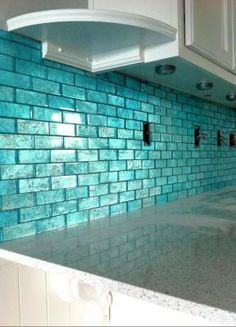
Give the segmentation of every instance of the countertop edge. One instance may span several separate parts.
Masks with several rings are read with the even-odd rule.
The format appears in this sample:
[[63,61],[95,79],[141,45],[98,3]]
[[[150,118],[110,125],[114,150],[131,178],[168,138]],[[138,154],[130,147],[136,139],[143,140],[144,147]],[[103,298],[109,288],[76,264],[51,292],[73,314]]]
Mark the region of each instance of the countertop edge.
[[104,290],[116,292],[138,299],[150,302],[151,303],[162,306],[169,309],[199,317],[213,322],[235,326],[236,322],[236,313],[235,313],[205,305],[196,303],[168,295],[163,294],[121,282],[99,276],[86,272],[75,269],[25,255],[3,249],[0,248],[0,257],[3,259],[30,267],[45,271],[51,273],[66,274],[69,278],[76,279],[83,283],[88,283],[93,286],[102,288]]

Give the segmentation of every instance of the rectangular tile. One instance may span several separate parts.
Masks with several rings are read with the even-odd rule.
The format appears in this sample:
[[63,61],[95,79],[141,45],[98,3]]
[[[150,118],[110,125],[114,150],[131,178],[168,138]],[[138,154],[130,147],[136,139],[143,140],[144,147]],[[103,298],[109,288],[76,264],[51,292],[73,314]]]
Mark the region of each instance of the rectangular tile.
[[22,193],[26,193],[42,191],[48,190],[50,186],[49,182],[49,178],[30,178],[28,179],[23,179],[19,180],[19,192]]

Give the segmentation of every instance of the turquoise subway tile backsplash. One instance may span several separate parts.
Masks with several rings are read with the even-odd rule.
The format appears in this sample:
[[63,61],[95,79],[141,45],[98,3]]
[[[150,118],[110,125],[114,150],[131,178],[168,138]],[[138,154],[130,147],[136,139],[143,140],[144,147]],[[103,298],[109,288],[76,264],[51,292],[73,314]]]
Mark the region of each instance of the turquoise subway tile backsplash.
[[[38,42],[10,33],[0,32],[0,223],[0,241],[18,238],[99,218],[104,216],[117,214],[169,201],[236,183],[236,150],[226,145],[229,133],[236,130],[236,110],[199,99],[159,85],[150,84],[113,72],[97,75],[51,61],[41,59],[41,46]],[[194,147],[193,139],[194,129],[196,125],[211,136],[206,140],[202,140],[199,148]],[[151,146],[145,146],[143,142],[143,121],[151,123]],[[220,128],[225,138],[225,144],[218,148],[216,142],[216,133]]]

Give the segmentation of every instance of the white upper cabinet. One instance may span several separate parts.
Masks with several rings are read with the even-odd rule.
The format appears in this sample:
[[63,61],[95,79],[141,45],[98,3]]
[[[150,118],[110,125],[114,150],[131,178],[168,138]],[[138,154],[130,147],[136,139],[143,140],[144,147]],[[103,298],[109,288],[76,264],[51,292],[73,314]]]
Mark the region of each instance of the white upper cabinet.
[[234,30],[233,36],[234,50],[233,61],[233,65],[234,73],[236,73],[236,0],[234,0],[233,3],[233,8],[232,12],[233,16],[233,32]]
[[5,16],[5,26],[8,31],[13,31],[43,42],[43,57],[60,62],[68,64],[94,72],[100,72],[126,66],[158,59],[158,51],[153,56],[149,56],[152,49],[161,45],[175,41],[177,33],[177,10],[172,10],[176,4],[175,0],[143,0],[115,1],[95,0],[81,1],[69,0],[65,1],[49,0],[11,0],[11,6],[5,1],[0,1],[0,17],[3,22]]
[[119,11],[136,14],[148,17],[153,19],[157,19],[165,23],[177,28],[177,0],[149,0],[147,1],[139,0],[94,0],[89,3],[94,6],[94,9],[105,9]]
[[232,70],[234,65],[233,19],[233,6],[236,1],[230,0],[185,0],[185,19],[186,45],[193,50],[224,67],[228,69]]

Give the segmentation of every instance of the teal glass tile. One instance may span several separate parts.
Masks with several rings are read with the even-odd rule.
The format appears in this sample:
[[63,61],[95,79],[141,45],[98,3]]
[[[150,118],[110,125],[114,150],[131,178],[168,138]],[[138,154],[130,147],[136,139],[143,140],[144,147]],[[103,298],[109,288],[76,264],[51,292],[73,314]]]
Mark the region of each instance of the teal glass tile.
[[139,81],[135,79],[130,77],[126,77],[125,80],[125,85],[129,88],[136,90],[140,90],[140,83]]
[[119,172],[119,181],[133,180],[134,178],[134,171],[123,171]]
[[121,86],[118,86],[116,87],[117,91],[117,95],[127,98],[133,98],[133,92],[134,94],[133,90],[131,90],[125,87]]
[[99,91],[107,93],[114,94],[116,91],[116,85],[113,83],[112,83],[105,81],[102,80],[98,80],[97,88],[98,90]]
[[128,189],[129,191],[134,190],[141,189],[142,187],[142,181],[140,180],[134,180],[132,181],[128,181],[127,186],[128,184]]
[[0,115],[4,117],[19,118],[23,118],[27,119],[31,118],[31,116],[30,107],[26,105],[16,104],[14,103],[0,102]]
[[133,111],[129,110],[128,111],[126,107],[118,107],[117,110],[117,114],[118,118],[133,119]]
[[1,176],[2,180],[6,180],[24,178],[29,178],[34,176],[34,169],[33,165],[19,165],[13,164],[15,165],[9,164],[11,165],[6,164],[1,166]]
[[70,72],[66,72],[66,71],[53,68],[48,68],[48,79],[54,81],[67,84],[74,84],[74,74]]
[[86,123],[86,119],[85,114],[78,113],[72,112],[64,112],[63,115],[63,120],[65,123],[80,124],[84,124]]
[[[147,152],[148,151],[143,151],[135,150],[135,158],[138,159],[148,159],[148,153],[150,158],[150,154],[152,154],[152,153],[151,151]],[[154,157],[153,159],[158,159]],[[155,153],[156,155],[156,152]]]
[[113,183],[110,183],[110,192],[113,193],[125,192],[127,189],[127,183],[125,182],[117,182]]
[[142,190],[138,190],[134,193],[136,193],[136,199],[147,198],[149,195],[149,190],[147,189],[140,189]]
[[100,198],[101,207],[102,206],[106,206],[118,203],[118,195],[116,194],[109,194],[107,195],[102,195]]
[[75,176],[71,175],[73,176],[68,176],[52,177],[52,189],[60,189],[73,188],[77,186],[77,180],[76,176]]
[[122,107],[124,107],[125,103],[125,102],[124,98],[119,96],[113,95],[108,94],[108,104],[115,106]]
[[89,196],[92,197],[103,195],[104,195],[108,194],[109,188],[108,189],[108,184],[100,184],[99,187],[96,185],[89,186]]
[[0,118],[0,133],[8,133],[12,134],[16,132],[16,126],[15,121],[14,119],[4,118]]
[[119,194],[119,202],[126,202],[131,201],[135,199],[135,192],[133,191],[126,191],[128,192],[123,192]]
[[134,132],[131,130],[122,129],[118,129],[118,138],[127,139],[133,139],[134,137]]
[[78,182],[79,186],[97,185],[99,184],[99,175],[97,174],[87,174],[85,175],[79,175],[78,178]]
[[15,71],[24,75],[28,75],[36,77],[45,78],[46,78],[46,67],[42,65],[37,64],[29,61],[27,61],[20,59],[16,59],[15,64]]
[[106,78],[107,76],[108,81],[115,83],[119,85],[124,85],[125,81],[125,77],[121,74],[114,72],[108,72]]
[[35,202],[35,199],[34,194],[30,193],[28,194],[20,194],[8,195],[2,196],[2,210],[9,210],[21,208],[26,207],[34,206]]
[[17,89],[16,92],[16,102],[29,105],[47,106],[47,100],[46,95],[42,93],[25,90]]
[[52,123],[50,123],[50,124],[50,133],[51,135],[68,136],[75,136],[75,126],[71,124]]
[[29,89],[30,85],[30,79],[29,77],[24,75],[6,71],[2,70],[0,70],[0,84],[3,85],[15,87],[21,87],[19,88]]
[[78,150],[77,154],[78,158],[78,161],[97,161],[98,159],[98,150]]
[[0,196],[10,194],[15,194],[17,189],[16,181],[12,180],[5,180],[1,181],[0,179]]
[[88,197],[88,188],[87,186],[83,186],[83,187],[72,188],[70,189],[66,189],[66,200],[71,200],[76,199],[74,200],[78,199]]
[[63,145],[63,139],[62,137],[44,136],[35,136],[35,148],[38,149],[50,149],[61,148]]
[[60,89],[60,85],[59,83],[46,80],[46,83],[44,79],[35,78],[34,77],[32,81],[33,85],[33,90],[36,91],[49,94],[59,95],[61,94]]
[[124,119],[120,118],[110,117],[108,117],[108,126],[111,127],[120,128],[124,128],[125,124],[125,123]]
[[19,163],[46,163],[50,161],[50,151],[46,150],[20,150],[18,155],[19,157]]
[[93,114],[97,114],[97,103],[87,101],[77,100],[76,101],[76,111],[84,113]]
[[104,137],[111,138],[109,137],[113,138],[112,137],[114,138],[116,135],[116,130],[115,128],[105,127],[99,127],[99,137]]
[[9,102],[13,101],[14,97],[14,89],[10,87],[2,86],[0,86],[0,101],[9,101]]
[[49,107],[58,109],[65,110],[74,111],[75,109],[75,100],[71,98],[68,98],[60,96],[48,95],[48,103]]
[[149,179],[144,179],[142,180],[143,186],[143,188],[150,188],[155,186],[155,178],[147,178]]
[[161,104],[160,98],[156,96],[150,95],[148,97],[148,102],[153,105],[158,106],[162,105]]
[[108,171],[108,162],[104,161],[97,162],[95,161],[93,162],[89,162],[89,171],[90,173],[97,172],[104,172]]
[[33,107],[33,118],[34,120],[38,120],[56,122],[62,122],[62,114],[60,111],[51,109],[47,109],[40,107]]
[[109,148],[112,149],[125,149],[126,147],[126,141],[122,139],[109,139]]
[[49,205],[43,205],[39,206],[35,206],[30,208],[24,208],[20,209],[20,220],[21,224],[23,222],[31,221],[43,218],[47,218],[51,216],[52,211],[51,210],[51,206]]
[[0,148],[7,149],[28,149],[33,148],[34,144],[34,141],[32,136],[26,135],[8,134],[1,134],[0,137]]
[[88,147],[88,140],[86,138],[74,137],[65,137],[64,140],[64,147],[67,149],[87,149]]
[[98,103],[107,103],[107,97],[106,93],[102,92],[88,90],[87,93],[87,100],[90,101]]
[[118,181],[118,173],[116,172],[109,172],[107,173],[101,173],[100,176],[100,181],[101,183],[116,182]]
[[107,117],[100,115],[94,115],[90,114],[92,115],[88,115],[88,125],[101,126],[107,126]]
[[140,110],[141,106],[140,102],[135,100],[127,99],[126,100],[126,108],[134,110]]
[[108,105],[104,104],[98,104],[98,114],[108,116],[116,116],[117,114],[117,109],[113,106]]
[[[130,170],[141,169],[142,167],[142,165],[145,161],[142,163],[141,160],[128,160],[127,163],[127,169]],[[145,168],[147,169],[150,167]],[[145,169],[144,166],[143,168]]]
[[99,197],[94,197],[90,198],[80,199],[79,204],[79,209],[82,210],[90,209],[99,207]]
[[141,149],[142,147],[142,141],[138,140],[127,140],[127,149]]
[[107,149],[108,147],[108,140],[106,139],[95,138],[93,139],[88,139],[89,143],[89,144],[88,148],[91,149]]
[[10,226],[12,225],[16,225],[18,221],[18,214],[17,210],[10,210],[12,211],[8,211],[0,212],[0,227]]
[[66,215],[66,222],[67,226],[77,225],[78,223],[85,222],[89,220],[89,212],[87,211],[84,211],[80,212],[70,213]]
[[63,175],[64,170],[63,163],[53,163],[48,164],[37,164],[36,167],[36,177],[43,177],[54,176],[58,176]]
[[109,215],[109,207],[107,206],[103,207],[101,207],[93,209],[90,210],[90,220],[93,220],[98,218],[105,217]]
[[128,129],[137,130],[141,130],[141,122],[136,121],[132,120],[126,120],[125,127]]
[[118,153],[119,160],[123,160],[134,159],[134,151],[130,150],[119,150]]
[[75,162],[76,160],[76,151],[74,150],[52,150],[51,153],[51,162]]
[[153,197],[145,198],[143,200],[143,205],[144,209],[145,207],[154,206],[156,204],[155,201],[156,203],[155,198],[153,195]]
[[154,187],[150,188],[150,196],[157,195],[161,194],[161,192],[166,193],[165,191],[167,191],[167,193],[170,192],[171,194],[172,190],[172,185],[165,185],[164,187],[166,187],[166,189],[163,189],[163,187],[162,188],[160,187]]
[[65,226],[66,220],[65,222],[65,217],[64,215],[60,215],[60,216],[53,217],[46,219],[44,219],[37,221],[37,233],[41,233],[47,231],[61,228]]
[[115,171],[126,170],[126,161],[124,160],[120,160],[118,161],[111,161],[109,164],[110,167],[110,171]]
[[[148,113],[154,113],[154,105],[149,103],[143,103],[142,101],[141,106],[141,110]],[[157,123],[159,122],[157,121],[156,121]]]
[[77,201],[73,200],[69,200],[71,201],[67,201],[55,203],[52,204],[52,215],[55,216],[61,215],[64,214],[71,213],[77,211]]
[[4,150],[0,149],[0,164],[12,164],[16,163],[16,151],[10,150]]
[[76,99],[85,100],[86,96],[85,90],[81,88],[68,85],[63,85],[62,88],[62,94],[63,96]]
[[101,150],[99,151],[100,157],[99,155],[100,159],[101,160],[116,160],[118,159],[117,152],[116,150]]
[[47,122],[38,121],[18,120],[17,121],[17,125],[18,133],[31,134],[48,134],[49,132],[49,126]]
[[111,215],[119,214],[127,212],[127,204],[125,203],[121,203],[123,204],[115,204],[110,206],[110,209]]
[[38,192],[36,193],[36,197],[37,205],[42,205],[52,203],[60,202],[64,200],[64,190],[48,190],[50,191],[46,191]]
[[135,178],[138,179],[144,179],[149,177],[148,175],[148,171],[146,170],[135,170]]
[[8,70],[12,70],[13,68],[13,59],[12,57],[1,54],[0,55],[0,69]]
[[137,120],[143,121],[147,121],[147,113],[146,113],[139,111],[134,111],[134,119]]
[[77,136],[86,137],[98,137],[98,128],[93,126],[85,126],[81,125],[83,126],[76,126],[76,134]]
[[97,85],[96,79],[94,78],[83,75],[80,75],[76,74],[75,77],[75,85],[83,88],[95,90]]
[[128,211],[131,211],[136,210],[142,208],[142,201],[140,200],[133,200],[135,201],[130,201],[128,204]]
[[65,163],[65,175],[82,174],[88,173],[88,163],[86,162],[77,162],[75,163]]
[[28,236],[35,235],[36,233],[36,222],[27,222],[29,223],[24,223],[3,228],[3,237],[4,241],[12,240],[13,239],[17,239]]
[[36,192],[46,190],[48,190],[50,186],[49,182],[49,178],[30,178],[28,179],[23,179],[19,180],[19,193],[25,193]]

